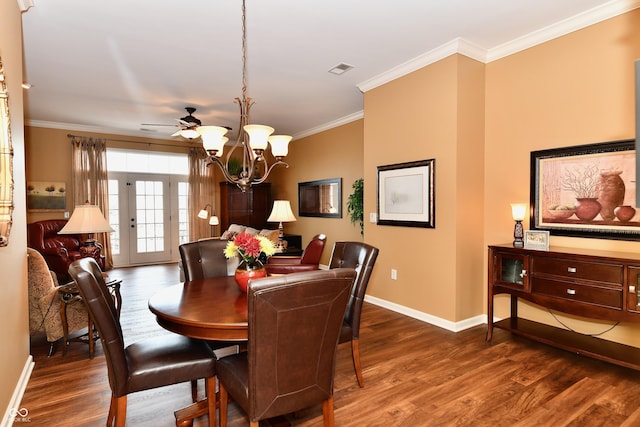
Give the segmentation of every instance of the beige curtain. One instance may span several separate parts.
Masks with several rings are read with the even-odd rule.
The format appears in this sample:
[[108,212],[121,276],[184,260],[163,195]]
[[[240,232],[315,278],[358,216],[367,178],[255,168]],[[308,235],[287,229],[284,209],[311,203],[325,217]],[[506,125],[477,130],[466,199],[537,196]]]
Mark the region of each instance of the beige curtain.
[[215,175],[215,165],[207,166],[207,157],[206,153],[202,147],[193,147],[189,149],[189,220],[190,240],[193,241],[203,238],[211,237],[211,227],[208,221],[197,217],[198,212],[208,204],[209,217],[211,215],[216,204],[215,195],[216,188]]
[[[74,206],[83,204],[87,201],[91,204],[97,205],[108,220],[109,209],[108,200],[108,187],[106,157],[106,139],[74,136],[70,135],[72,147],[72,181]],[[113,268],[113,261],[111,249],[110,237],[109,233],[99,233],[94,237],[102,244],[105,257],[105,266],[107,270]]]

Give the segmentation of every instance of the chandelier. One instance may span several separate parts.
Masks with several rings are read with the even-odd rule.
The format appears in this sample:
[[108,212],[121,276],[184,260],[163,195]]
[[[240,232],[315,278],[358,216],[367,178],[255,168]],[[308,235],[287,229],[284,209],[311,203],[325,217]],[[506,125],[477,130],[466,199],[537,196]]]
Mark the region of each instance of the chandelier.
[[[242,0],[242,94],[241,98],[235,98],[235,102],[240,106],[240,120],[236,142],[231,147],[223,161],[223,155],[225,144],[229,140],[225,135],[230,128],[219,126],[201,126],[196,128],[202,139],[204,148],[208,155],[208,166],[215,164],[221,169],[227,182],[235,184],[244,192],[253,185],[261,183],[265,181],[275,166],[280,165],[289,166],[283,160],[288,153],[288,145],[292,137],[287,135],[272,135],[274,128],[262,125],[250,124],[250,110],[253,104],[252,99],[247,94],[246,70],[247,66],[246,39],[246,15],[245,0]],[[238,151],[242,151],[242,167],[238,175],[232,175],[229,170],[229,161]],[[276,161],[270,165],[264,155],[269,143],[271,147],[271,151]]]

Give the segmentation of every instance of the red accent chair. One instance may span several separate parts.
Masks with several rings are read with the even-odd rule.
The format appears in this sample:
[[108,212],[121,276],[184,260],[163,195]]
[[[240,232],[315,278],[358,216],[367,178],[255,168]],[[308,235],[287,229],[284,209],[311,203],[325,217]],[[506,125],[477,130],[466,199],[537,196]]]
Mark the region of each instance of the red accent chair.
[[286,274],[304,271],[318,270],[320,259],[326,243],[326,235],[322,234],[317,234],[308,244],[301,256],[273,256],[269,258],[265,267],[268,274]]
[[[80,249],[84,240],[82,235],[72,234],[57,234],[67,223],[68,219],[49,219],[28,224],[28,246],[33,248],[42,254],[50,270],[54,271],[58,276],[61,281],[68,278],[68,269],[70,264],[74,261],[81,258]],[[101,253],[101,246],[97,245],[99,250],[93,251],[92,256],[97,262],[103,272],[105,268],[105,261],[104,257]]]

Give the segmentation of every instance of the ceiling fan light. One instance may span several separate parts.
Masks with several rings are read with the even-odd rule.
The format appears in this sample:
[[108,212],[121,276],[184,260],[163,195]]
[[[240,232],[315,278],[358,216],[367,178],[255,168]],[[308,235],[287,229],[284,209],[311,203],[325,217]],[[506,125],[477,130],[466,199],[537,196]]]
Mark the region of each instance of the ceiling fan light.
[[249,136],[249,144],[252,150],[260,150],[264,151],[268,145],[268,137],[274,132],[274,128],[268,126],[262,125],[255,125],[245,125],[244,129]]
[[180,136],[181,136],[186,139],[194,139],[198,137],[199,135],[198,131],[195,129],[184,129],[179,132]]
[[200,126],[198,130],[203,142],[203,146],[206,151],[209,152],[213,151],[217,153],[222,152],[225,142],[229,140],[223,135],[228,132],[228,128],[217,126]]
[[286,135],[273,135],[268,138],[268,141],[271,145],[271,150],[274,157],[286,157],[288,153],[288,145],[292,138],[292,136]]

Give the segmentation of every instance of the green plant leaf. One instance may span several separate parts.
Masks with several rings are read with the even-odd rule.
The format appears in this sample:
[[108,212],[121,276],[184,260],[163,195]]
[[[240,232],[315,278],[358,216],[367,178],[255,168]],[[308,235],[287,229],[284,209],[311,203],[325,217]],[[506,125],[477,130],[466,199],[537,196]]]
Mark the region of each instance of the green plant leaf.
[[364,211],[363,200],[364,182],[362,177],[354,182],[352,186],[353,190],[352,194],[348,196],[347,206],[347,210],[352,224],[360,224],[361,235],[364,235]]

